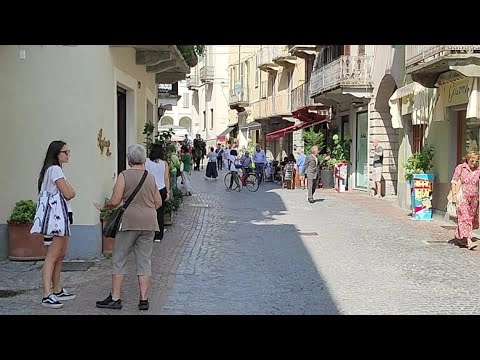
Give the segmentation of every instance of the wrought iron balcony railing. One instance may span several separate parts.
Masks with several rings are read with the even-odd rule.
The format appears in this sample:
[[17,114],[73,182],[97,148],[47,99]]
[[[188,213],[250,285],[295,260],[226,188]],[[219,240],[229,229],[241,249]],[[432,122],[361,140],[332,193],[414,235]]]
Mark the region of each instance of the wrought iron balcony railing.
[[315,96],[326,91],[339,87],[352,86],[372,86],[372,70],[374,57],[365,55],[358,56],[343,55],[320,68],[312,73],[309,83],[310,83],[310,97]]

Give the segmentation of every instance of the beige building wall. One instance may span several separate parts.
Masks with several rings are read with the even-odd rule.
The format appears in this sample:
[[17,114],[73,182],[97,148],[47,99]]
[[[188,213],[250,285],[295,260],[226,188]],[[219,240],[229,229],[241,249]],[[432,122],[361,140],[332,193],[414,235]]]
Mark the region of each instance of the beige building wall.
[[[8,176],[0,176],[0,227],[6,222],[16,201],[27,199],[36,200],[37,192],[36,183],[49,142],[59,139],[66,141],[72,152],[69,164],[64,167],[65,174],[78,193],[72,201],[75,226],[89,225],[99,226],[99,212],[93,206],[93,202],[101,202],[110,195],[117,174],[116,139],[117,110],[116,106],[117,84],[127,88],[127,146],[136,142],[143,143],[143,125],[147,116],[147,99],[155,104],[155,75],[145,73],[145,67],[135,65],[135,51],[130,48],[113,48],[106,45],[83,45],[77,46],[35,45],[22,47],[25,51],[25,60],[20,60],[18,46],[0,46],[0,151],[2,163],[5,169],[11,169]],[[102,130],[102,139],[109,140],[111,155],[101,154],[98,145],[99,130]],[[101,246],[101,234],[98,230],[98,239],[88,239]],[[75,243],[75,235],[82,232],[76,230],[71,240]],[[1,230],[0,239],[7,234]],[[150,116],[156,116],[156,112],[150,112]]]

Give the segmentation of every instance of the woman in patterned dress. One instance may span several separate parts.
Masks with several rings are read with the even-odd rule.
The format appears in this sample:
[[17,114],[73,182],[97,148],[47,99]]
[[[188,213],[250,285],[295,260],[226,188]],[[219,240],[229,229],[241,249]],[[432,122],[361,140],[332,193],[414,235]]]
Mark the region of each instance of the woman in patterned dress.
[[454,232],[455,238],[461,242],[466,238],[466,244],[469,250],[476,248],[477,244],[472,242],[472,231],[479,228],[478,211],[479,213],[479,195],[478,184],[480,177],[480,168],[478,167],[479,153],[476,151],[471,151],[464,157],[465,161],[457,166],[452,177],[451,185],[453,197],[452,202],[457,203],[456,194],[457,190],[455,184],[457,180],[461,180],[462,198],[458,200],[457,215],[457,226]]

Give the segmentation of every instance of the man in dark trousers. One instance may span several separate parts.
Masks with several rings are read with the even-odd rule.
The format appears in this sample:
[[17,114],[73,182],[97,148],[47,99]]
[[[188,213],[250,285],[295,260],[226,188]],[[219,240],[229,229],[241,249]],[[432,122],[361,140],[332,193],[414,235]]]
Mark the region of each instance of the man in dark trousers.
[[317,146],[312,146],[311,150],[311,154],[306,157],[305,162],[304,168],[305,174],[308,180],[308,200],[311,204],[315,202],[313,196],[315,192],[318,187],[319,177],[319,171],[321,167],[324,162],[330,159],[330,155],[322,156],[318,156],[319,150]]

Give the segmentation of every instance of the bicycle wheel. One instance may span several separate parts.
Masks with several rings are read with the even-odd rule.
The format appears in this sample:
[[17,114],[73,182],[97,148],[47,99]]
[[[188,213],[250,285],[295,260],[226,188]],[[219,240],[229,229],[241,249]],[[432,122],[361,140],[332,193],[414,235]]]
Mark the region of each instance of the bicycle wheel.
[[249,191],[254,192],[258,190],[259,186],[259,180],[257,175],[252,173],[250,174],[249,174],[245,182],[245,185]]
[[[229,172],[225,175],[224,179],[224,183],[227,189],[229,189],[230,185],[231,177],[232,177],[231,172]],[[235,181],[234,180],[232,186],[231,190],[235,190],[237,189],[237,185]]]

